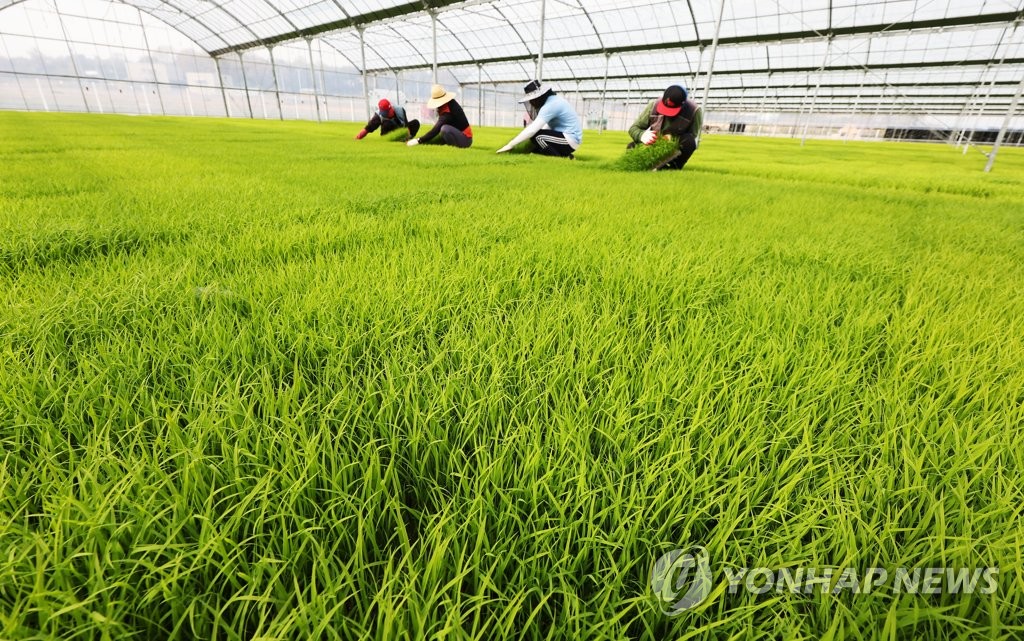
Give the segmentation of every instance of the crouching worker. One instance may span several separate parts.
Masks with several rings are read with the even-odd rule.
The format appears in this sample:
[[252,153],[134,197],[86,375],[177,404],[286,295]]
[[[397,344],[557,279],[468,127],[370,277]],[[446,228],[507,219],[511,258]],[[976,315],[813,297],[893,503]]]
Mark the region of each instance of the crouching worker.
[[665,90],[662,98],[651,102],[628,130],[633,141],[626,148],[631,149],[641,144],[650,145],[661,138],[667,138],[677,142],[678,151],[655,169],[682,169],[699,145],[703,119],[703,111],[694,101],[688,100],[686,89],[678,85],[672,85]]
[[407,128],[409,137],[414,137],[420,128],[419,120],[408,120],[405,109],[400,106],[393,106],[388,99],[381,99],[378,103],[378,110],[359,133],[355,137],[358,141],[379,128],[382,136],[386,135],[401,128]]
[[519,134],[496,153],[503,153],[509,151],[526,140],[532,140],[531,152],[550,156],[574,158],[574,153],[581,144],[583,134],[580,119],[568,102],[556,94],[550,87],[539,81],[533,80],[524,87],[525,95],[519,102],[528,104],[528,110],[534,120]]
[[420,138],[413,138],[406,143],[411,147],[423,143],[429,143],[440,134],[442,144],[463,148],[471,147],[473,132],[463,109],[455,99],[455,94],[448,92],[440,85],[433,85],[431,98],[427,103],[427,107],[437,109],[437,121],[431,130]]

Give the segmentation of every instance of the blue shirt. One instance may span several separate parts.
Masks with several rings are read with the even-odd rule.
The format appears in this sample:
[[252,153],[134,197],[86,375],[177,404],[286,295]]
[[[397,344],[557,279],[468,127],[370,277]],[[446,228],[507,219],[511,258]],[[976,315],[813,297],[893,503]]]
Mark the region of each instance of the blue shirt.
[[563,134],[578,146],[582,141],[583,133],[579,118],[569,103],[558,95],[550,95],[538,112],[536,119],[546,122],[548,127]]

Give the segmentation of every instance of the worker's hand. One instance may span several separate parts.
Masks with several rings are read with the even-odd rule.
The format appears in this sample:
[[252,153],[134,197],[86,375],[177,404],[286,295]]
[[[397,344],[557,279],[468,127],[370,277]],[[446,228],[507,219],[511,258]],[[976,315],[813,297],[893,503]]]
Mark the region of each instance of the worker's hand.
[[414,138],[412,139],[411,139],[406,143],[408,147],[413,147],[419,144],[420,144],[420,142],[418,138]]
[[506,145],[496,151],[499,154],[504,153],[509,151],[513,148],[509,145]]
[[640,141],[645,145],[650,145],[654,143],[657,137],[655,133],[651,129],[647,129],[642,133],[640,137]]
[[356,141],[364,138],[367,134],[368,133],[366,129],[362,129],[355,137]]

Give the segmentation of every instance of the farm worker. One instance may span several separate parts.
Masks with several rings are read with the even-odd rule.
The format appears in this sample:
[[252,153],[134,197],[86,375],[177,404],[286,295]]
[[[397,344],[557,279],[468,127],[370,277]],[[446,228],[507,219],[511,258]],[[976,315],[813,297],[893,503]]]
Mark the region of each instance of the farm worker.
[[461,148],[469,148],[472,143],[473,132],[463,109],[455,99],[455,94],[448,92],[440,85],[434,85],[427,106],[437,110],[437,120],[432,129],[420,138],[413,138],[406,143],[410,147],[429,142],[439,135],[445,144]]
[[509,151],[517,145],[527,140],[532,140],[531,152],[550,156],[574,158],[574,152],[581,146],[583,133],[580,119],[568,102],[556,94],[552,88],[538,80],[533,80],[524,87],[525,96],[519,102],[528,104],[528,110],[533,119],[519,134],[496,153],[503,153]]
[[420,124],[418,120],[408,120],[405,109],[400,106],[393,106],[389,100],[385,98],[378,101],[378,109],[363,128],[355,137],[358,141],[379,128],[382,136],[403,127],[408,129],[410,137],[414,137],[419,130]]
[[661,137],[677,141],[679,154],[660,168],[667,169],[682,169],[699,145],[703,120],[703,109],[693,101],[687,99],[686,89],[679,85],[672,85],[666,89],[661,99],[653,101],[648,105],[629,129],[629,134],[633,141],[626,148],[631,149],[640,144],[649,145]]

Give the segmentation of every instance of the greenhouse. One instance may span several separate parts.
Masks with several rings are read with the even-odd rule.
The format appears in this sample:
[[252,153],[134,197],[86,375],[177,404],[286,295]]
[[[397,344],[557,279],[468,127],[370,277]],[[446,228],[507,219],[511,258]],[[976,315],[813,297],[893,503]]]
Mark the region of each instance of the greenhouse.
[[0,592],[0,640],[669,639],[1024,640],[1024,68],[1024,0],[0,0]]
[[[7,109],[335,120],[363,120],[376,96],[393,94],[412,104],[423,102],[433,79],[459,88],[478,123],[511,125],[517,122],[516,89],[534,75],[556,83],[593,127],[625,128],[631,110],[669,82],[684,82],[705,107],[716,130],[740,125],[746,133],[772,135],[802,134],[867,138],[936,132],[966,140],[1000,130],[1024,75],[1024,35],[1021,5],[1015,0],[893,0],[837,2],[585,2],[581,0],[344,3],[329,0],[292,2],[216,0],[57,3],[53,0],[3,1],[0,25],[2,104]],[[1018,120],[1011,123],[1018,143],[1024,126]]]

